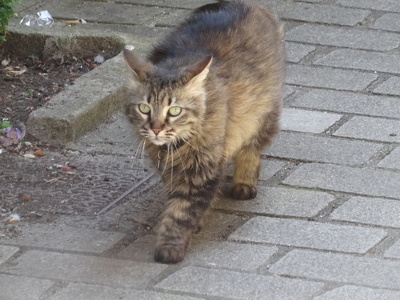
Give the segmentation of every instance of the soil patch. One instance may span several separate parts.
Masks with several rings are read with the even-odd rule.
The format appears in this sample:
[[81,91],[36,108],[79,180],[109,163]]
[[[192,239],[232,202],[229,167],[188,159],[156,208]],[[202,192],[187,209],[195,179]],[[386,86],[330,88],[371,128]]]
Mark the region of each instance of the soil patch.
[[60,60],[51,60],[43,61],[35,57],[31,57],[23,60],[16,60],[10,61],[6,58],[1,58],[2,64],[0,67],[0,118],[9,120],[10,124],[15,125],[19,122],[25,123],[30,112],[42,106],[54,96],[68,86],[73,85],[75,80],[83,74],[88,72],[97,66],[90,58],[64,58]]

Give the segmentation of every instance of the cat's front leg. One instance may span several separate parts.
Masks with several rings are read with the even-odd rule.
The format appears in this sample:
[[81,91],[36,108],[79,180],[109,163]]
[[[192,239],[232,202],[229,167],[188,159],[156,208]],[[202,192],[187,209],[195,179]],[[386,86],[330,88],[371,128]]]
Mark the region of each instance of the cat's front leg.
[[154,257],[156,261],[164,263],[177,263],[183,260],[191,239],[193,233],[197,233],[200,228],[202,219],[217,193],[219,178],[216,177],[205,182],[196,187],[192,184],[189,193],[173,193],[168,202],[158,229],[158,238]]

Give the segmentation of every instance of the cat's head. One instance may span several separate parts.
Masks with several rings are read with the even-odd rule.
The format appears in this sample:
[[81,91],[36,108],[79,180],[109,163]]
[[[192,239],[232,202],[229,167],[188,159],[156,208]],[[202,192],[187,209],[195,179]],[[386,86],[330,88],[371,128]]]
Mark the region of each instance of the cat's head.
[[204,118],[206,94],[204,86],[212,60],[211,56],[206,57],[193,64],[183,67],[178,68],[170,67],[159,67],[154,65],[149,62],[144,62],[135,54],[131,51],[125,49],[123,52],[125,61],[129,68],[132,74],[132,80],[127,91],[128,92],[127,115],[129,119],[137,129],[140,135],[144,137],[156,145],[161,145],[180,142],[181,141],[188,141],[191,137],[197,133]]

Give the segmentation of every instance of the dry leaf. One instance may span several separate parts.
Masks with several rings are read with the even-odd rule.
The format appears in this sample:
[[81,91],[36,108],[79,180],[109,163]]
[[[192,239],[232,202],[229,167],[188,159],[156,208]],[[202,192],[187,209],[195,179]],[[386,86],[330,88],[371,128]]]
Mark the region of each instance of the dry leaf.
[[41,149],[37,149],[39,150],[36,150],[33,154],[37,156],[44,156],[45,154]]
[[31,195],[25,194],[22,195],[22,200],[26,202],[29,201],[31,197],[29,196]]
[[5,70],[6,73],[12,75],[20,75],[26,72],[27,70],[27,68],[25,67],[20,68],[18,67],[6,67]]
[[30,153],[26,153],[28,154],[24,154],[23,157],[33,159],[37,158],[36,157],[36,156]]

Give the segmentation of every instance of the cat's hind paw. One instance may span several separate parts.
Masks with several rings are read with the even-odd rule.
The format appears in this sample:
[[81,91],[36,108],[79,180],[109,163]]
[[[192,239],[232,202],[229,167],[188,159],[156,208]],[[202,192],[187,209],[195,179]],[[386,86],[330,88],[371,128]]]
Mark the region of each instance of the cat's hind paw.
[[231,192],[231,196],[235,199],[241,200],[245,200],[254,199],[257,195],[257,189],[255,186],[246,184],[236,184],[232,187]]
[[156,249],[154,257],[155,261],[162,263],[171,264],[173,264],[181,262],[184,258],[185,254],[185,250],[183,248],[173,245],[161,245],[156,248]]

